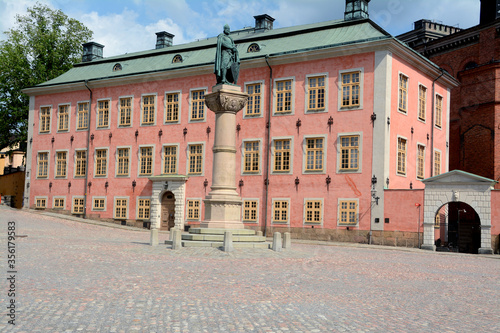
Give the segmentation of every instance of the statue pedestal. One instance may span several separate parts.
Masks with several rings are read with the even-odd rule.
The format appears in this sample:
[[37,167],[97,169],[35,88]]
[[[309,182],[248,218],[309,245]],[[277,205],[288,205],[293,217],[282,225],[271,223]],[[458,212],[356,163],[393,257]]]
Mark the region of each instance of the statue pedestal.
[[212,93],[205,96],[205,102],[208,108],[215,113],[216,117],[213,152],[213,170],[211,190],[205,198],[205,216],[203,221],[200,226],[207,228],[229,228],[233,229],[244,228],[241,217],[241,211],[242,201],[236,190],[236,114],[247,104],[248,94],[241,92],[241,87],[231,85],[221,84],[213,87]]

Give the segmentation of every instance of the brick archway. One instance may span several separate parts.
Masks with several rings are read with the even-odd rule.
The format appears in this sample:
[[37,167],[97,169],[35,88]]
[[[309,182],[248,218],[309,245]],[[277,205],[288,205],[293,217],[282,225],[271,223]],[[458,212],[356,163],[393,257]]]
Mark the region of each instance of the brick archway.
[[491,191],[496,181],[458,170],[456,170],[423,180],[425,185],[424,204],[424,233],[422,249],[435,250],[434,239],[434,217],[439,208],[450,202],[464,202],[473,208],[479,216],[481,223],[481,246],[478,253],[493,253],[491,245]]

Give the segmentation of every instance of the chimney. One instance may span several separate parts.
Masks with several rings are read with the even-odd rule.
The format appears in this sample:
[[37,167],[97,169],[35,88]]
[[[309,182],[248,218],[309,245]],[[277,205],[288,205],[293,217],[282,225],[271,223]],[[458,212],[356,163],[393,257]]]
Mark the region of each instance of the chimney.
[[99,44],[95,42],[90,42],[82,44],[83,48],[82,62],[88,62],[92,61],[96,59],[102,59],[103,57],[103,51],[104,45]]
[[371,0],[346,0],[346,9],[344,15],[344,20],[346,21],[369,18],[368,9],[368,4]]
[[174,35],[169,33],[165,31],[161,31],[156,33],[157,36],[156,49],[159,49],[169,47],[173,45],[173,39]]
[[480,24],[486,24],[492,22],[500,17],[500,0],[481,0],[480,17]]
[[255,20],[255,31],[257,32],[261,32],[274,29],[273,28],[273,23],[275,19],[267,14],[262,14],[264,15],[260,15],[254,16]]

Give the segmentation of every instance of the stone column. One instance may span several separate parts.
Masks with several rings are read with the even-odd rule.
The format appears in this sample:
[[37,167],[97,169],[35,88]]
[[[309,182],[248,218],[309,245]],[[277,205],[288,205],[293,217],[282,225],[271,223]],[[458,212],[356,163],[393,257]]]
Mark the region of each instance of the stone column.
[[205,198],[205,215],[204,220],[201,224],[201,227],[213,228],[224,228],[239,229],[244,228],[241,218],[241,209],[242,201],[236,190],[236,114],[247,104],[248,94],[242,92],[239,86],[220,84],[212,88],[212,93],[205,96],[205,102],[209,109],[215,113],[216,117],[213,153],[212,183],[211,190]]

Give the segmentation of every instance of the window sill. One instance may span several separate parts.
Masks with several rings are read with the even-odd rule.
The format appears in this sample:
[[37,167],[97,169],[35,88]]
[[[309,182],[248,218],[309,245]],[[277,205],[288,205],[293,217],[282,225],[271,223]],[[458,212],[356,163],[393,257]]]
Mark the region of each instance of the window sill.
[[360,107],[359,105],[357,106],[343,106],[339,108],[339,111],[352,111],[361,110],[363,109],[361,105]]

